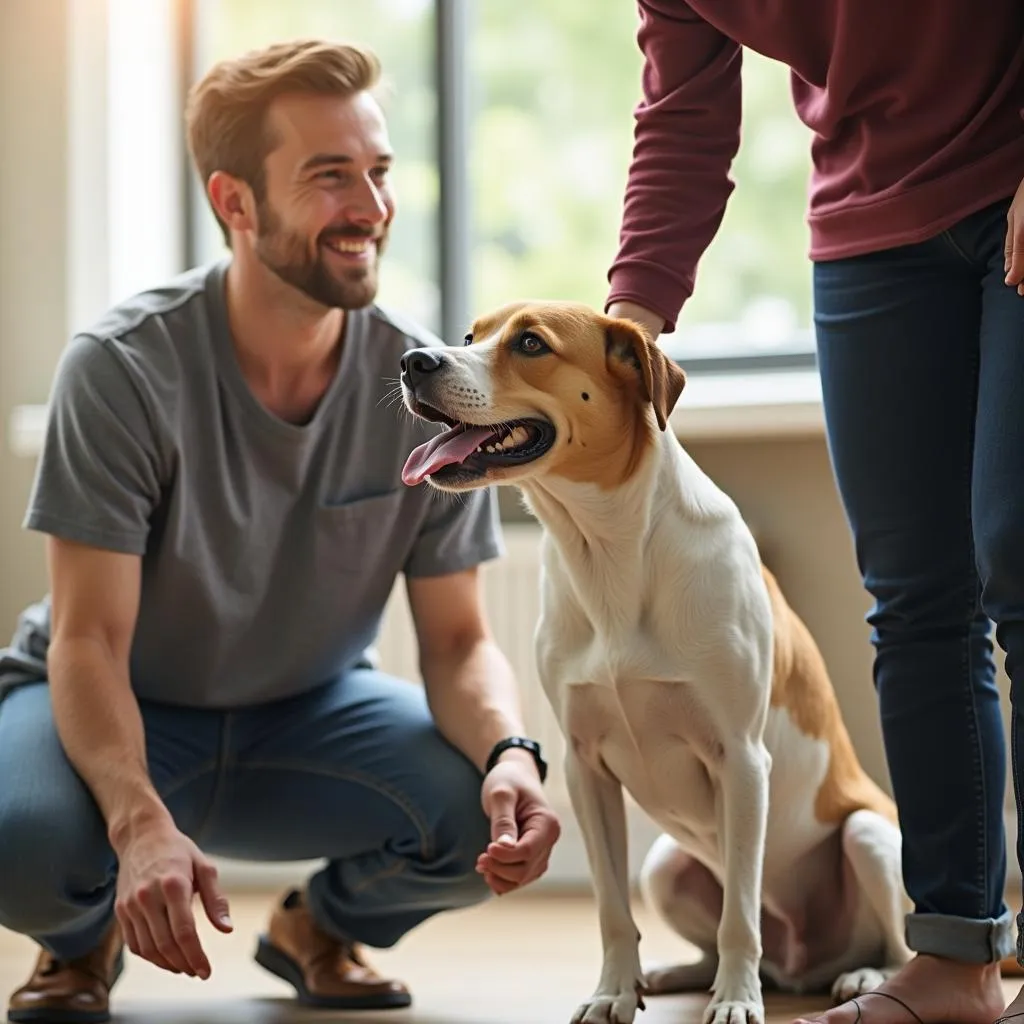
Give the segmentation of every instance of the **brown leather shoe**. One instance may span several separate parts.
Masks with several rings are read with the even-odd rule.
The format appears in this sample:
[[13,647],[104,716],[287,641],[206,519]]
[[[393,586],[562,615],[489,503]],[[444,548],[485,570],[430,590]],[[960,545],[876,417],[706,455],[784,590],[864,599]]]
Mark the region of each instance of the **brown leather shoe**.
[[110,1020],[109,994],[123,970],[123,942],[120,930],[115,921],[97,949],[84,956],[70,960],[59,960],[46,951],[41,950],[31,977],[27,983],[12,994],[9,1001],[8,1020],[20,1024],[98,1024]]
[[343,1010],[372,1010],[408,1007],[411,1003],[410,992],[399,982],[381,978],[364,960],[357,945],[337,940],[318,928],[305,904],[302,892],[291,890],[273,913],[267,933],[260,937],[255,957],[257,963],[295,988],[300,1002],[313,1007]]

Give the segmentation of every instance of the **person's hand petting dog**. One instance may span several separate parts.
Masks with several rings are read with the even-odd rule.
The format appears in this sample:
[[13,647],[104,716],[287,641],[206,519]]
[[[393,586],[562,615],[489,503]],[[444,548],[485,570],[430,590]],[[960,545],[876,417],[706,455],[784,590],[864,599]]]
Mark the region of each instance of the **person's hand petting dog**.
[[477,871],[482,874],[491,890],[499,896],[528,885],[543,875],[547,868],[550,854],[560,835],[560,822],[544,795],[540,778],[531,756],[509,752],[486,776],[482,789],[482,804],[491,824],[491,842],[477,860]]

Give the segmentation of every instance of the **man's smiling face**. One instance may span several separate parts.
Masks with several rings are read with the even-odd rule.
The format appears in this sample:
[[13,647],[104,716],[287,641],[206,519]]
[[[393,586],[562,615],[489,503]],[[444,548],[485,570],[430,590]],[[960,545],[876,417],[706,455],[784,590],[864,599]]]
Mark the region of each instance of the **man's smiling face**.
[[362,92],[347,98],[316,95],[282,95],[268,109],[265,129],[273,143],[265,160],[265,191],[257,206],[258,223],[254,251],[258,258],[279,277],[324,306],[352,309],[372,304],[378,290],[378,266],[396,208],[389,180],[392,153],[383,112],[371,94]]

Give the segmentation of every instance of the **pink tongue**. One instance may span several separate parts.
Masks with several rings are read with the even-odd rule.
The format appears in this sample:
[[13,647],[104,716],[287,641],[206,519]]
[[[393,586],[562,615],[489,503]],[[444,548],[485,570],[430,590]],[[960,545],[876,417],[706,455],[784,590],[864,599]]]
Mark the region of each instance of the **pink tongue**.
[[416,486],[429,476],[445,466],[462,462],[479,446],[493,435],[493,431],[485,427],[457,427],[441,434],[424,444],[417,447],[409,456],[403,469],[402,478],[405,485]]

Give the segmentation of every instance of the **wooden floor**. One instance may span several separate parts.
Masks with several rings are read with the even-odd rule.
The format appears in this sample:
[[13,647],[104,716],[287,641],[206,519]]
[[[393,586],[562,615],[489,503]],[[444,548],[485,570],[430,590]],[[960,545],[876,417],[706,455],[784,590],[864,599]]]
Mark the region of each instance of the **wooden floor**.
[[[593,903],[587,898],[524,894],[494,900],[482,907],[435,917],[393,950],[373,953],[376,966],[405,981],[413,989],[414,1007],[408,1010],[364,1014],[301,1010],[294,1005],[291,990],[251,962],[251,950],[273,896],[244,893],[231,899],[235,933],[224,937],[205,925],[201,933],[214,970],[207,982],[170,975],[132,957],[111,1003],[115,1021],[137,1024],[286,1024],[327,1020],[369,1024],[567,1024],[578,1002],[591,992],[599,971],[599,943]],[[0,930],[0,996],[5,1007],[7,993],[23,982],[34,959],[34,948],[25,939]],[[702,995],[651,999],[636,1024],[699,1024],[706,1000]],[[638,908],[637,919],[643,935],[643,962],[689,959],[688,951],[670,933]],[[785,1024],[795,1016],[827,1005],[822,1000],[767,997],[770,1024]],[[1020,986],[1007,984],[1008,994]]]

